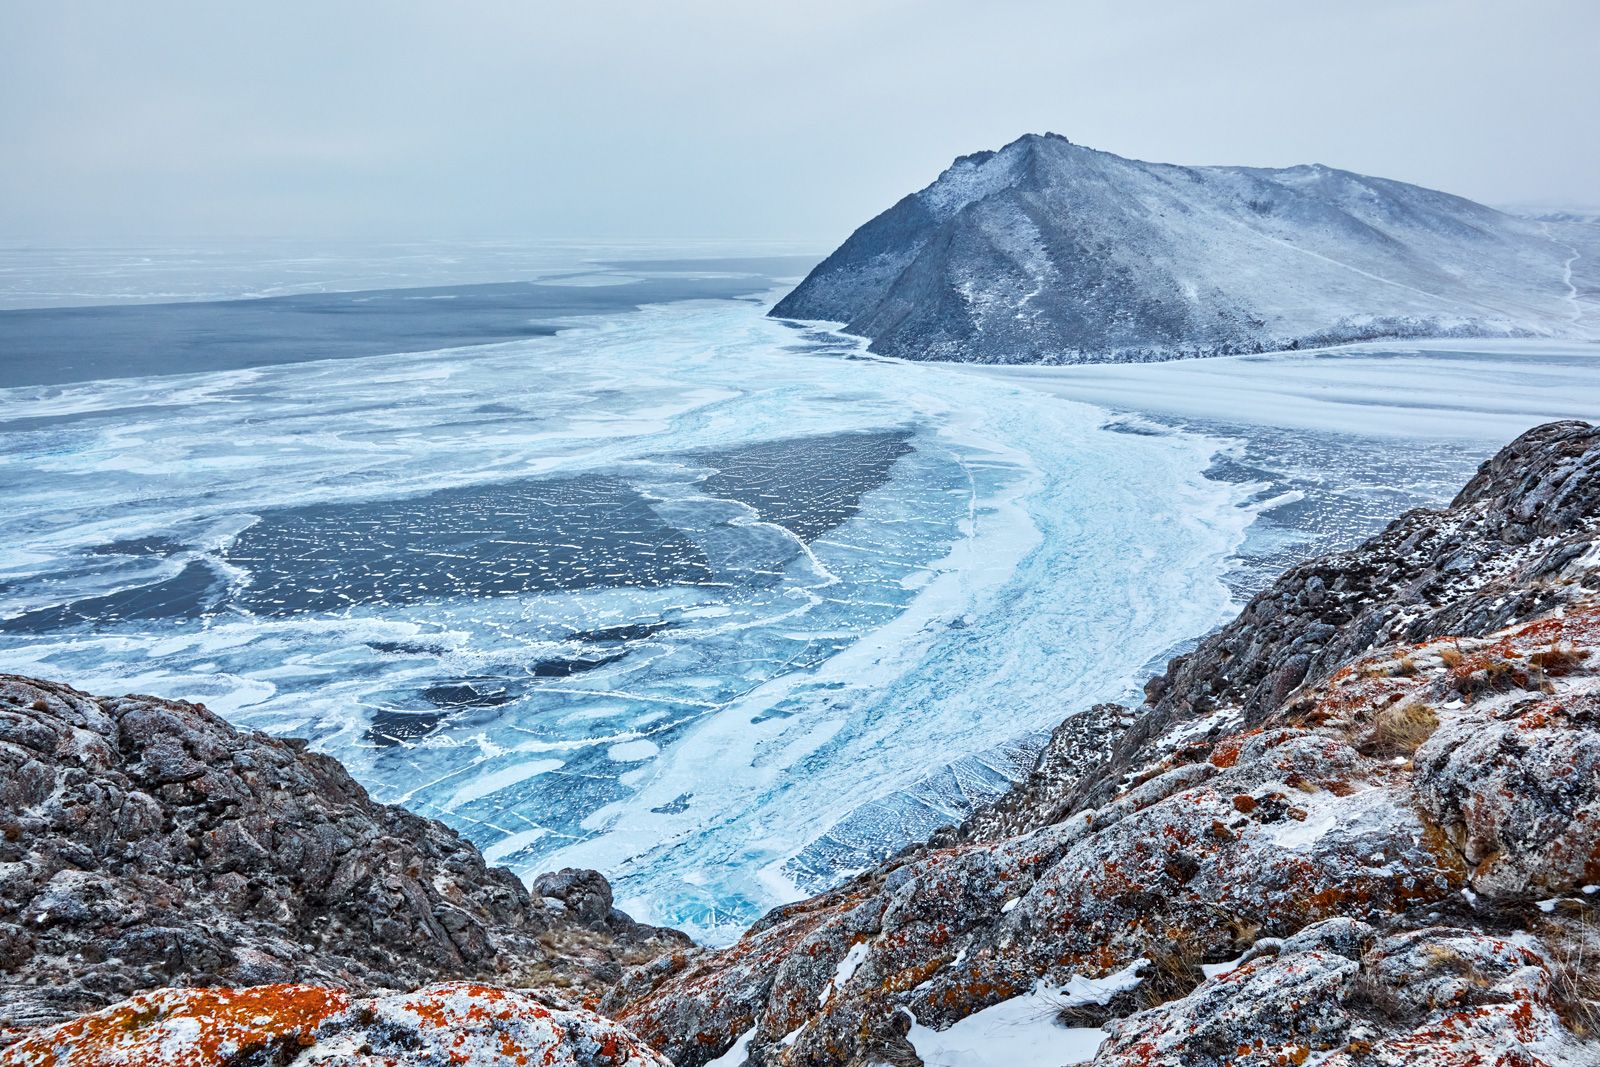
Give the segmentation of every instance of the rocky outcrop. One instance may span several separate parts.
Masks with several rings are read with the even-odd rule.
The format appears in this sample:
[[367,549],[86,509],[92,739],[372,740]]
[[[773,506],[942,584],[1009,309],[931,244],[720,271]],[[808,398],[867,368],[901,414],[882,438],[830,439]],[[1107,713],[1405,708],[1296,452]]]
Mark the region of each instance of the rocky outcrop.
[[1438,336],[1595,335],[1579,311],[1592,300],[1582,279],[1569,286],[1569,268],[1600,260],[1600,229],[1579,221],[1517,218],[1449,194],[1317,165],[1277,169],[1173,166],[1128,159],[1046,135],[1027,135],[999,149],[958,158],[938,179],[861,226],[772,311],[776,317],[844,323],[846,331],[871,339],[870,350],[896,357],[998,363],[1118,362],[1317,346],[1360,340]]
[[339,1065],[343,1067],[396,1067],[401,1064],[536,1065],[543,1067],[672,1067],[622,1027],[593,1013],[529,993],[462,983],[430,985],[413,993],[354,999],[343,989],[298,985],[280,985],[235,989],[165,989],[137,996],[115,1006],[28,1036],[0,1053],[0,1063],[10,1067],[211,1067]]
[[1353,937],[1327,938],[1322,927],[1313,927],[1281,948],[1205,981],[1185,998],[1113,1022],[1094,1062],[1099,1067],[1148,1067],[1167,1064],[1200,1067],[1239,1063],[1280,1064],[1316,1063],[1330,1067],[1425,1064],[1440,1067],[1596,1063],[1596,1046],[1577,1039],[1571,1027],[1576,1006],[1567,990],[1568,973],[1537,939],[1516,935],[1498,937],[1454,927],[1429,927],[1383,938],[1362,925]]
[[475,847],[441,824],[372,801],[336,761],[296,742],[236,729],[200,705],[142,697],[96,698],[58,684],[0,675],[0,1030],[47,1023],[160,986],[309,982],[351,989],[410,988],[446,977],[599,989],[617,978],[625,965],[689,943],[680,933],[641,926],[610,908],[610,887],[594,872],[567,872],[534,897],[509,870],[488,867]]
[[1332,1063],[1595,1064],[1600,991],[1580,961],[1600,950],[1594,907],[1600,880],[1600,499],[1600,431],[1566,422],[1531,431],[1486,466],[1448,510],[1409,514],[1359,550],[1298,567],[1150,685],[1141,709],[1093,708],[1080,735],[1064,723],[1018,794],[832,892],[774,912],[723,952],[664,956],[632,972],[602,1005],[684,1067],[705,1063],[743,1038],[751,1064],[914,1063],[919,1033],[979,1034],[995,1006],[1134,969],[1142,981],[1098,1004],[1061,1000],[1074,1027],[1106,1027],[1098,1064]]
[[[1555,422],[1530,430],[1485,463],[1447,509],[1411,511],[1356,549],[1311,560],[1290,570],[1250,601],[1236,619],[1207,637],[1146,686],[1146,703],[1102,765],[1051,778],[1067,796],[1054,805],[1011,804],[1009,816],[979,815],[967,827],[974,834],[1014,834],[1050,821],[1067,810],[1101,804],[1129,770],[1162,757],[1181,734],[1190,744],[1229,726],[1256,727],[1301,685],[1325,678],[1354,658],[1387,641],[1417,642],[1444,635],[1477,636],[1560,605],[1577,590],[1600,590],[1600,576],[1584,558],[1600,537],[1600,431],[1583,422]],[[1057,730],[1056,746],[1083,730],[1101,744],[1106,729],[1094,716],[1069,718]]]

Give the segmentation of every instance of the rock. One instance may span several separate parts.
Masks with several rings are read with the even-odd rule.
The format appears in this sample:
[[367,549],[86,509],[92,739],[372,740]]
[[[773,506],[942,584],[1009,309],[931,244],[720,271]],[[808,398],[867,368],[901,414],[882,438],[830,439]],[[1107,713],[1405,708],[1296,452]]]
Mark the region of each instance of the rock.
[[1205,982],[1187,996],[1112,1023],[1094,1064],[1098,1067],[1206,1067],[1316,1063],[1341,1066],[1426,1064],[1448,1067],[1495,1064],[1555,1067],[1594,1064],[1600,1048],[1579,1038],[1563,1018],[1557,969],[1530,937],[1496,938],[1468,931],[1432,927],[1384,939],[1360,960],[1321,950],[1297,951],[1287,943],[1279,954],[1247,963]]
[[372,801],[337,762],[300,744],[234,728],[199,705],[143,697],[95,698],[61,685],[0,674],[0,1028],[40,1025],[159,986],[295,980],[362,990],[411,987],[446,977],[553,983],[595,990],[615,980],[622,957],[632,962],[689,945],[684,935],[641,925],[612,909],[610,886],[595,872],[561,872],[562,900],[575,906],[578,918],[554,915],[509,871],[487,866],[476,848],[442,825]]
[[390,1067],[397,1064],[535,1064],[547,1067],[672,1067],[622,1027],[590,1012],[528,992],[462,983],[431,984],[413,993],[354,999],[343,989],[301,985],[275,985],[246,988],[167,989],[145,994],[53,1028],[37,1031],[0,1052],[0,1063],[10,1067],[96,1067],[113,1063],[129,1067],[240,1067],[244,1064],[361,1067]]
[[596,871],[576,868],[564,868],[558,871],[541,874],[534,880],[533,889],[540,896],[560,901],[571,916],[587,925],[603,925],[611,918],[613,898],[612,891],[606,879]]
[[[1474,701],[1470,713],[1453,716],[1416,753],[1419,802],[1457,843],[1472,871],[1469,880],[1474,891],[1489,898],[1551,896],[1578,891],[1583,885],[1600,883],[1600,721],[1600,693],[1585,692],[1560,701],[1536,698],[1519,691],[1512,699]],[[1505,647],[1513,651],[1520,642],[1514,637]]]
[[1222,1065],[1304,1063],[1308,1052],[1324,1051],[1330,1042],[1337,1048],[1349,1032],[1349,1020],[1341,1005],[1353,988],[1360,964],[1336,953],[1314,951],[1267,957],[1246,964],[1207,982],[1180,1000],[1111,1023],[1108,1038],[1096,1058],[1097,1064],[1133,1067],[1218,1067]]

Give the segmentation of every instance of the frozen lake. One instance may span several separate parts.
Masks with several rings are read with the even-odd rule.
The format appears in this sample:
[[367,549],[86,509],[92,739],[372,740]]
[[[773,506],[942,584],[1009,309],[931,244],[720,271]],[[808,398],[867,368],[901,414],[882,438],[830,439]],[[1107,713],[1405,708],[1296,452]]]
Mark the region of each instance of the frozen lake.
[[[1161,659],[1211,627],[1286,560],[1356,540],[1406,507],[1448,498],[1478,462],[1513,433],[1554,415],[1600,411],[1588,351],[1481,346],[1451,357],[1372,348],[1357,362],[1303,355],[1122,368],[990,371],[879,360],[834,335],[764,319],[784,276],[773,256],[642,262],[537,247],[512,266],[472,258],[410,269],[402,283],[459,289],[524,276],[613,296],[560,304],[495,285],[483,317],[439,311],[453,347],[410,351],[387,316],[355,340],[406,352],[295,352],[307,310],[238,297],[285,290],[239,266],[240,280],[215,291],[157,261],[143,283],[124,255],[78,289],[133,302],[140,318],[63,313],[72,270],[40,273],[39,257],[14,259],[7,285],[57,316],[0,312],[0,367],[28,367],[0,387],[0,666],[104,692],[142,691],[203,701],[240,724],[303,737],[343,760],[376,796],[451,822],[497,860],[528,874],[566,864],[601,868],[632,912],[720,940],[771,905],[818,887],[961,815],[1022,771],[1038,732],[1095,701],[1128,696]],[[195,373],[159,346],[117,377],[51,381],[37,331],[111,364],[137,322],[192,332],[198,314],[215,330],[247,321],[256,360]],[[391,274],[378,253],[368,262],[328,260],[294,295],[350,308],[348,289]],[[1444,365],[1451,419],[1406,415],[1386,400]],[[163,299],[232,298],[237,315],[203,304],[138,306],[140,287]],[[1282,394],[1246,403],[1245,380]],[[1300,378],[1292,358],[1337,376]],[[1320,413],[1291,420],[1293,395]],[[503,330],[555,324],[508,340]],[[1329,415],[1329,389],[1350,395]]]

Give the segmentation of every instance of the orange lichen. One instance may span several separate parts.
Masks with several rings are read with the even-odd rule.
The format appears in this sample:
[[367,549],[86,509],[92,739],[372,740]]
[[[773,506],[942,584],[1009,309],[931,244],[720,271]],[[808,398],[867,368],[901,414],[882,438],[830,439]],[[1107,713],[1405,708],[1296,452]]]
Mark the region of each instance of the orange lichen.
[[1248,739],[1261,733],[1261,729],[1258,728],[1230,735],[1217,743],[1211,751],[1210,761],[1213,765],[1223,769],[1232,768],[1237,762],[1243,745]]
[[238,1060],[250,1054],[310,1044],[319,1025],[348,1008],[349,996],[342,990],[296,985],[276,985],[248,988],[168,989],[140,995],[104,1010],[26,1038],[4,1051],[7,1067],[69,1067],[114,1062],[130,1067],[208,1067]]
[[415,1062],[553,1067],[578,1062],[598,1048],[601,1062],[665,1066],[665,1061],[616,1024],[593,1014],[549,1008],[526,992],[465,983],[445,983],[407,994],[352,1002],[343,990],[301,986],[271,986],[248,989],[168,989],[136,997],[115,1007],[31,1036],[0,1055],[5,1067],[96,1067],[113,1062],[121,1067],[222,1067],[244,1063],[286,1063],[311,1048],[322,1062],[355,1063],[376,1067]]

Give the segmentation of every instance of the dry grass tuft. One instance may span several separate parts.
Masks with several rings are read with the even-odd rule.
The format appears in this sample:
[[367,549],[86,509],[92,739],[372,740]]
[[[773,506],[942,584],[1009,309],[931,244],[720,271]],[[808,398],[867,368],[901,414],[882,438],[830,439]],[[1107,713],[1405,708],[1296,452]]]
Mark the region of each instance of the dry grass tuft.
[[1439,726],[1439,718],[1433,708],[1423,703],[1395,704],[1378,711],[1370,731],[1359,748],[1363,753],[1378,758],[1409,757],[1432,736]]
[[1167,949],[1148,953],[1151,962],[1148,975],[1138,988],[1145,1006],[1151,1007],[1186,996],[1205,979],[1200,967],[1205,955],[1194,942],[1173,942]]
[[1360,967],[1351,985],[1348,1003],[1362,1014],[1384,1020],[1400,1019],[1407,1014],[1407,1008],[1396,992],[1378,977],[1378,957],[1375,950],[1369,950],[1362,958]]
[[1595,965],[1600,961],[1600,921],[1587,909],[1580,916],[1542,924],[1537,931],[1549,951],[1553,996],[1557,1013],[1568,1027],[1582,1039],[1600,1038],[1600,976]]
[[1572,645],[1555,642],[1547,649],[1532,653],[1528,657],[1528,662],[1548,676],[1560,677],[1572,673],[1587,658],[1588,654]]
[[1467,700],[1480,693],[1505,691],[1514,688],[1533,688],[1531,677],[1517,664],[1505,659],[1494,658],[1474,661],[1464,664],[1453,671],[1452,684]]

